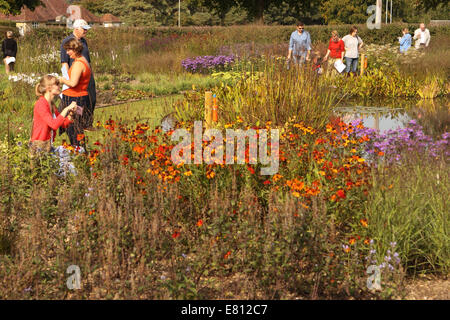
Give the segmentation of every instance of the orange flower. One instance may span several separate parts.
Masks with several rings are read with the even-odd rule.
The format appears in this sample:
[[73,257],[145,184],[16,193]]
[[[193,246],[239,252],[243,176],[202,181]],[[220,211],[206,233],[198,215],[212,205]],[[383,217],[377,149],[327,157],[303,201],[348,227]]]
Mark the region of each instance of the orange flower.
[[352,245],[356,242],[356,239],[353,237],[352,236],[349,240],[349,244]]
[[368,226],[368,220],[366,219],[360,219],[360,224],[361,222],[362,226],[367,228]]
[[364,244],[368,245],[369,243],[370,245],[370,241],[369,238],[367,238],[364,240]]
[[229,251],[224,255],[224,259],[228,259],[231,254],[231,251]]
[[199,219],[197,223],[197,226],[200,227],[203,225],[203,220],[201,219]]
[[80,141],[84,139],[85,137],[85,135],[83,134],[78,134],[77,137],[77,141]]
[[145,147],[139,145],[135,145],[137,146],[134,146],[133,151],[134,151],[140,154],[145,150]]
[[88,214],[91,215],[92,215],[97,211],[95,210],[90,210]]
[[384,152],[383,151],[379,151],[378,154],[379,156],[383,156],[384,154]]

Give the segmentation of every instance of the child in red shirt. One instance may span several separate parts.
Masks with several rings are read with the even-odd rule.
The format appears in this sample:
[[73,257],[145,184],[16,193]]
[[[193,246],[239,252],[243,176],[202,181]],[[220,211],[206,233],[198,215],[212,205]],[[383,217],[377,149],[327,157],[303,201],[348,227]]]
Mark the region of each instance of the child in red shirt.
[[[328,61],[327,75],[336,73],[336,68],[335,70],[334,64],[337,60],[341,60],[342,63],[345,51],[345,45],[342,39],[339,38],[338,32],[335,30],[333,31],[332,32],[332,37],[329,42],[329,45],[326,56],[324,57],[323,61]],[[327,58],[330,57],[329,59]]]
[[36,87],[36,95],[40,97],[35,104],[33,116],[33,121],[30,144],[30,153],[33,157],[37,153],[44,151],[45,152],[49,152],[57,130],[61,126],[65,128],[72,123],[72,113],[76,110],[77,106],[75,102],[66,107],[60,114],[53,102],[54,97],[60,94],[59,81],[57,78],[51,75],[45,75],[39,82]]

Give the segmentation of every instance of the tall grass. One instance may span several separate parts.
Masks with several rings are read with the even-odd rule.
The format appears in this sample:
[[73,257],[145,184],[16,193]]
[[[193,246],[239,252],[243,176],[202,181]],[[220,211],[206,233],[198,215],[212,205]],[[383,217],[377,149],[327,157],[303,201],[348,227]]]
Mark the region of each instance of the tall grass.
[[[293,65],[287,70],[286,61],[282,58],[267,57],[259,68],[243,74],[241,79],[234,84],[213,88],[213,92],[217,95],[219,103],[220,122],[224,124],[233,122],[239,117],[246,123],[250,125],[261,125],[269,121],[276,125],[282,126],[291,119],[296,119],[317,127],[323,127],[333,109],[340,101],[340,93],[330,90],[318,77],[312,70],[310,65],[300,67]],[[192,95],[176,106],[178,110],[198,116],[195,110],[203,113],[202,92],[197,92]]]
[[397,242],[398,252],[407,272],[414,275],[421,272],[434,272],[440,274],[448,274],[450,266],[450,222],[449,197],[450,173],[448,163],[443,160],[427,161],[420,159],[420,155],[410,155],[407,161],[400,166],[387,168],[381,167],[374,171],[373,180],[373,186],[365,209],[368,217],[370,230],[380,245],[378,254],[381,262],[391,242]]

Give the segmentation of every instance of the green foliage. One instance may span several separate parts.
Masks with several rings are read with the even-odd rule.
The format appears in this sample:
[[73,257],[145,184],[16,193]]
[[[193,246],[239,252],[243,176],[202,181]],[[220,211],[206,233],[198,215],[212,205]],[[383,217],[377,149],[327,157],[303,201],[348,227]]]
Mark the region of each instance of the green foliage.
[[326,0],[322,2],[321,11],[324,19],[327,24],[358,24],[363,23],[367,20],[368,16],[366,11],[368,4],[363,0]]
[[41,5],[41,0],[0,0],[0,12],[4,13],[5,14],[11,14],[16,15],[20,14],[21,9],[25,4],[29,9],[34,10],[34,8],[40,5]]

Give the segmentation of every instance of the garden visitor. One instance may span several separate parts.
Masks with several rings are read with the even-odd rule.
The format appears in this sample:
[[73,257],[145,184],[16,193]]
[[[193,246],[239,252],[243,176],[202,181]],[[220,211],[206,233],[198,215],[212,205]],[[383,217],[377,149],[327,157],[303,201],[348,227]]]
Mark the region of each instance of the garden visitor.
[[334,66],[335,62],[339,60],[343,63],[343,59],[345,51],[345,45],[342,39],[339,38],[339,34],[335,29],[333,32],[332,30],[332,35],[329,41],[329,44],[327,52],[324,58],[323,59],[324,62],[328,61],[327,75],[334,75],[338,72],[336,72],[336,68]]
[[315,52],[312,58],[312,69],[315,75],[318,76],[322,74],[323,72],[322,64],[322,60],[320,57],[320,52]]
[[403,36],[398,38],[400,45],[400,53],[406,53],[411,46],[411,40],[412,38],[409,32],[408,28],[405,28],[402,30]]
[[3,60],[5,65],[5,70],[7,74],[11,71],[14,71],[15,60],[17,52],[17,43],[13,38],[13,32],[11,31],[7,31],[6,34],[6,38],[2,43]]
[[356,73],[358,64],[359,51],[363,45],[363,41],[361,39],[357,34],[357,29],[354,25],[350,30],[349,34],[343,37],[342,39],[344,43],[345,47],[345,53],[344,55],[346,63],[346,67],[345,71],[349,76],[351,71],[356,77]]
[[55,76],[49,75],[45,75],[39,82],[35,88],[36,95],[40,98],[36,102],[34,108],[30,144],[30,155],[32,158],[38,155],[42,152],[50,152],[56,134],[56,130],[60,127],[68,127],[72,122],[71,113],[75,110],[77,106],[75,102],[66,107],[59,113],[53,101],[55,97],[60,94],[59,81]]
[[[81,19],[74,20],[73,27],[74,29],[72,34],[65,38],[62,42],[60,52],[61,50],[61,61],[62,67],[68,70],[71,66],[74,60],[68,55],[64,49],[65,43],[72,39],[76,39],[80,41],[83,46],[82,51],[82,55],[90,65],[91,61],[90,56],[88,45],[85,37],[88,31],[91,27],[89,25],[85,20]],[[90,102],[88,109],[83,112],[82,124],[85,130],[92,130],[93,128],[94,111],[96,102],[96,92],[94,76],[91,69],[91,77],[89,82],[88,91]]]
[[421,23],[419,28],[415,30],[414,34],[415,46],[416,49],[425,48],[429,46],[431,36],[429,30],[426,28],[424,23]]
[[[59,80],[62,84],[66,84],[69,88],[63,91],[62,100],[64,107],[75,101],[77,105],[83,107],[83,114],[87,110],[91,110],[91,100],[88,92],[88,88],[91,77],[91,72],[90,65],[86,58],[82,55],[83,47],[81,41],[73,38],[66,42],[63,48],[67,53],[69,57],[74,60],[68,71],[69,78],[68,80],[61,76]],[[74,117],[74,122],[66,130],[72,146],[79,146],[82,134],[84,130],[83,119],[83,115],[76,114]]]
[[287,58],[289,62],[293,59],[294,63],[299,65],[304,63],[305,61],[309,61],[310,52],[311,48],[311,40],[310,35],[308,31],[304,30],[304,25],[300,20],[297,24],[297,30],[293,32],[290,37],[288,57]]

